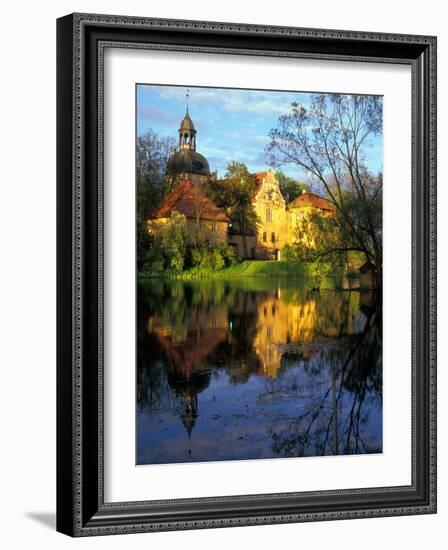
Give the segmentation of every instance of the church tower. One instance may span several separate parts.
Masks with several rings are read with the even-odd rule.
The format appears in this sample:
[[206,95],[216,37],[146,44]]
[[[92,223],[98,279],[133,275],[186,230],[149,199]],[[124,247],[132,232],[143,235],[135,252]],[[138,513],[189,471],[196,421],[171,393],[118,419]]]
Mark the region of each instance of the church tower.
[[188,93],[187,95],[187,102],[185,115],[181,121],[178,131],[179,135],[178,145],[178,149],[172,153],[168,160],[167,167],[167,177],[175,181],[186,179],[190,181],[194,186],[208,181],[211,176],[209,165],[207,159],[196,150],[197,142],[197,131],[189,113],[188,100]]
[[189,115],[189,110],[187,105],[186,113],[181,123],[179,130],[179,150],[186,149],[196,151],[196,130],[193,122]]

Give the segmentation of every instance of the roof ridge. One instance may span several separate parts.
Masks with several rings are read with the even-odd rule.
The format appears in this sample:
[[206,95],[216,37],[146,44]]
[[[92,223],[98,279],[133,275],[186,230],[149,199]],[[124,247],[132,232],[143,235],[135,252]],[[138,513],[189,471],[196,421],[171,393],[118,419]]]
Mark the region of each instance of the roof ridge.
[[326,198],[321,196],[316,193],[304,190],[301,194],[294,199],[288,206],[288,208],[307,204],[310,204],[316,207],[323,207],[328,205],[327,209],[331,210],[335,210],[335,206],[331,201]]
[[229,219],[224,210],[216,205],[203,191],[196,186],[186,177],[165,197],[162,203],[156,211],[151,217],[153,219],[169,217],[173,210],[177,210],[189,217],[195,217],[198,212],[195,208],[195,202],[202,205],[200,216],[202,219],[228,221]]

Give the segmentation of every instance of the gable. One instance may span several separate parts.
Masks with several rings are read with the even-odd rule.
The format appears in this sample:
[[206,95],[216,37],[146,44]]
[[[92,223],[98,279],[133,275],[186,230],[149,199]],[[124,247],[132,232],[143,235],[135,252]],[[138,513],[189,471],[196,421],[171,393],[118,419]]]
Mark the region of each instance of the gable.
[[257,187],[254,199],[254,203],[261,201],[269,203],[278,208],[285,208],[286,204],[280,189],[278,181],[275,176],[274,172],[271,170],[255,174],[257,183]]

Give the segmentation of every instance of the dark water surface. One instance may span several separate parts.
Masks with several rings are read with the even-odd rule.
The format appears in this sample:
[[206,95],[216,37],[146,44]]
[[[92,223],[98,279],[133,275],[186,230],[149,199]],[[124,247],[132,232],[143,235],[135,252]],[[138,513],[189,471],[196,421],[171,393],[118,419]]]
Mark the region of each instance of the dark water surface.
[[137,352],[137,464],[350,454],[382,452],[382,330],[379,300],[372,292],[323,291],[319,293],[306,290],[306,281],[299,283],[294,279],[256,278],[235,280],[183,281],[153,280],[138,284]]

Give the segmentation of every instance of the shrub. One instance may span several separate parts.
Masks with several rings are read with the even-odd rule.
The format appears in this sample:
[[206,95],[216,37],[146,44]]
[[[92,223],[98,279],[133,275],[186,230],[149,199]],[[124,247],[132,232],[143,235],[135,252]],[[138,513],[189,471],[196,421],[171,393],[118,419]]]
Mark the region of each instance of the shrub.
[[312,251],[309,247],[301,243],[295,243],[293,244],[287,244],[283,247],[281,256],[282,260],[294,262],[299,261],[306,262],[311,261],[314,259]]
[[207,246],[203,244],[188,247],[187,253],[186,266],[189,267],[200,268],[204,268],[211,267],[211,251]]
[[201,262],[202,257],[202,253],[199,247],[190,247],[188,248],[187,259],[187,266],[190,267],[199,267]]
[[214,270],[218,270],[223,269],[226,265],[225,257],[224,256],[219,248],[215,248],[212,252],[211,256],[211,260],[212,266],[211,266]]
[[163,251],[161,248],[153,243],[151,248],[145,253],[143,262],[139,270],[144,273],[151,273],[153,272],[158,273],[163,271],[165,267],[165,261]]
[[167,267],[174,269],[176,271],[182,271],[184,264],[187,248],[187,238],[186,219],[185,215],[173,210],[169,221],[161,227],[156,240],[159,241],[165,257]]
[[235,265],[239,263],[240,259],[237,254],[235,248],[231,246],[223,244],[219,244],[217,248],[219,249],[223,258],[224,258],[225,266],[229,267]]
[[238,263],[239,259],[234,249],[226,244],[218,243],[215,247],[211,247],[205,244],[201,244],[189,247],[187,257],[186,266],[194,268],[220,270]]
[[168,269],[178,272],[183,270],[184,266],[187,249],[187,240],[186,219],[184,215],[174,211],[168,221],[159,227],[154,237],[151,241],[149,249],[145,252],[143,264],[139,270],[146,273],[159,272]]

